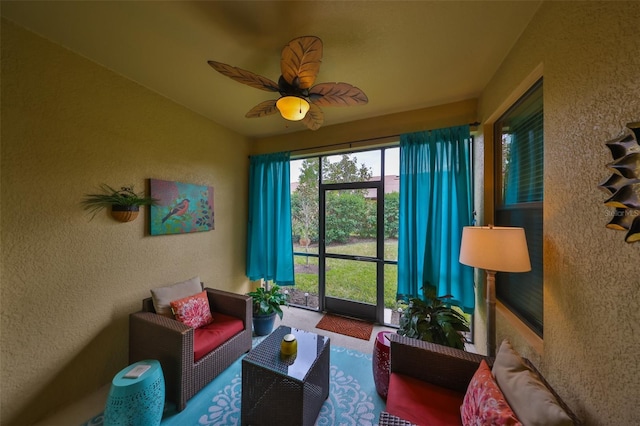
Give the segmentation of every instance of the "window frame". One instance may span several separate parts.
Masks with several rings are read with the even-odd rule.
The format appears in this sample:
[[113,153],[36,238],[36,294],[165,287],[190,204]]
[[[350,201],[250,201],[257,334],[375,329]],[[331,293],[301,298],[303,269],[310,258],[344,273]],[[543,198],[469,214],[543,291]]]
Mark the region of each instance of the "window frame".
[[[544,331],[544,324],[543,319],[544,311],[543,258],[543,231],[544,223],[543,219],[544,205],[544,181],[542,185],[542,200],[536,201],[505,204],[504,199],[503,153],[502,124],[515,111],[540,90],[540,96],[543,96],[543,78],[541,77],[534,82],[510,107],[505,110],[493,124],[494,190],[494,221],[497,226],[522,226],[513,222],[500,219],[506,214],[519,211],[523,216],[539,214],[539,222],[534,223],[539,229],[539,234],[531,235],[531,231],[527,230],[527,237],[532,263],[532,271],[525,274],[532,274],[527,277],[529,285],[533,284],[537,287],[532,290],[540,304],[535,307],[535,314],[533,315],[502,294],[510,289],[504,284],[500,285],[510,278],[510,274],[502,272],[496,275],[496,291],[497,299],[535,334],[542,339]],[[540,154],[538,160],[544,169],[544,99],[542,99],[541,110],[536,110],[535,114],[542,113],[542,134]],[[518,279],[517,274],[513,274],[514,281]],[[534,249],[532,252],[532,243],[535,239]]]
[[[319,171],[318,176],[318,197],[319,213],[317,234],[320,236],[324,218],[319,217],[324,215],[324,205],[320,202],[321,194],[326,188],[341,189],[364,186],[369,187],[373,185],[381,187],[382,196],[377,203],[377,215],[379,219],[378,239],[384,240],[385,224],[386,220],[385,215],[385,177],[387,173],[386,164],[386,151],[390,149],[399,149],[399,140],[393,143],[382,146],[366,146],[356,149],[351,148],[325,153],[321,152],[307,155],[292,157],[291,162],[300,160],[317,159]],[[322,170],[323,161],[329,158],[340,156],[344,154],[353,155],[365,152],[378,152],[380,156],[381,175],[379,180],[359,181],[344,183],[327,182],[323,177]],[[338,255],[324,253],[307,253],[294,250],[294,257],[312,257],[321,260],[325,258],[334,258]],[[301,305],[293,304],[297,307],[322,312],[325,308],[325,288],[318,288],[319,307],[316,309]],[[397,259],[386,258],[383,251],[378,256],[380,265],[383,269],[389,266],[397,266]],[[383,287],[383,293],[377,292],[379,297],[383,295],[386,284],[384,271],[378,274],[379,284]],[[378,299],[376,307],[381,310],[385,309],[383,301]],[[383,322],[385,326],[398,327],[398,324]],[[383,314],[378,314],[379,318],[384,318]],[[319,286],[322,278],[318,276]]]

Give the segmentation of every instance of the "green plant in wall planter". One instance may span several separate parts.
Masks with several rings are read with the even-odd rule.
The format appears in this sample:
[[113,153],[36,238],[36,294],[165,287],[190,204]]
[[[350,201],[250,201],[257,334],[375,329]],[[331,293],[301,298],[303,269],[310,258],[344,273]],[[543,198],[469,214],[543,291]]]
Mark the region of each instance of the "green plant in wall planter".
[[100,188],[104,192],[97,194],[86,194],[81,203],[86,211],[87,210],[92,214],[91,219],[93,219],[97,213],[106,208],[111,208],[111,215],[117,220],[124,222],[128,222],[134,220],[138,216],[140,206],[149,205],[155,205],[158,201],[151,197],[144,196],[144,193],[136,193],[133,189],[133,185],[117,190],[105,184],[101,184]]
[[276,314],[282,320],[283,312],[281,306],[288,305],[288,294],[284,293],[278,285],[272,284],[269,288],[259,287],[254,291],[247,293],[248,296],[252,297],[253,309],[253,323],[255,335],[262,336],[270,334],[273,329]]
[[464,350],[465,336],[461,333],[469,331],[469,324],[465,316],[435,296],[437,291],[434,286],[424,285],[423,290],[423,298],[410,298],[409,306],[403,313],[400,319],[398,334],[446,346]]

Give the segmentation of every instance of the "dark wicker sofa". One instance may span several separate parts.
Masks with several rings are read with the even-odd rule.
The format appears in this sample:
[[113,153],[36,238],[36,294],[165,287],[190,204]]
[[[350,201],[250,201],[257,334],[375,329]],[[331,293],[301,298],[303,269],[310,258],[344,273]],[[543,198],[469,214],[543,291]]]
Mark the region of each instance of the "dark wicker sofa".
[[[390,333],[391,346],[390,353],[390,367],[391,373],[399,373],[444,388],[463,393],[465,392],[480,363],[484,359],[491,368],[494,358],[488,357],[414,339]],[[582,424],[560,397],[551,387],[530,361],[523,358],[526,364],[541,380],[574,423],[575,426]],[[381,413],[379,420],[379,426],[408,426],[415,424],[386,411]],[[389,387],[389,396],[394,391]],[[430,402],[424,401],[425,405]]]
[[155,359],[160,362],[165,378],[167,400],[175,403],[178,410],[183,410],[188,400],[242,355],[251,349],[252,339],[252,306],[250,297],[220,290],[205,288],[211,311],[214,316],[216,312],[241,319],[244,324],[244,329],[194,363],[194,330],[179,321],[156,314],[151,297],[144,299],[141,311],[130,314],[129,329],[129,362],[133,363],[145,359]]

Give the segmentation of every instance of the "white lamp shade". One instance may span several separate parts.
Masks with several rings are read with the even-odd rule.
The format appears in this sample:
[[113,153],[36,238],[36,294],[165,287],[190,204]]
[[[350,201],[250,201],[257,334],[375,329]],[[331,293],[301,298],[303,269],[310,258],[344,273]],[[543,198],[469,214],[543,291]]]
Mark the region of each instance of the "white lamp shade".
[[491,271],[514,272],[526,272],[531,270],[531,266],[527,246],[524,229],[517,227],[469,227],[463,228],[459,262],[463,264]]
[[303,119],[308,111],[310,107],[309,103],[304,99],[300,97],[294,96],[285,96],[277,100],[276,105],[282,116],[284,118],[291,121],[298,121]]

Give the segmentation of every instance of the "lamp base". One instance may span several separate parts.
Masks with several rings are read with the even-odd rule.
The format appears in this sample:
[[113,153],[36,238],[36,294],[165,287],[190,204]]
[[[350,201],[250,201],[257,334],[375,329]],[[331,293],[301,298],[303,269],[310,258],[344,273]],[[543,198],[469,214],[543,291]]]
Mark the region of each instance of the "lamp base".
[[496,304],[495,279],[496,271],[487,270],[486,296],[487,320],[487,355],[491,357],[495,356],[496,346],[496,322],[495,318]]

